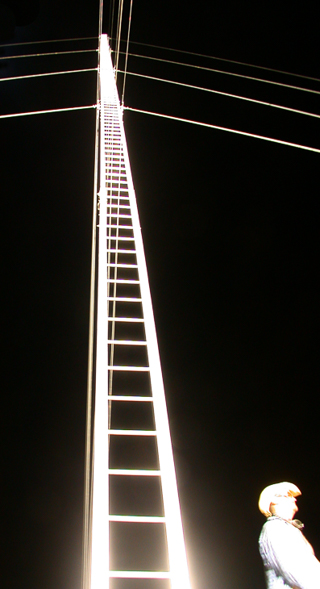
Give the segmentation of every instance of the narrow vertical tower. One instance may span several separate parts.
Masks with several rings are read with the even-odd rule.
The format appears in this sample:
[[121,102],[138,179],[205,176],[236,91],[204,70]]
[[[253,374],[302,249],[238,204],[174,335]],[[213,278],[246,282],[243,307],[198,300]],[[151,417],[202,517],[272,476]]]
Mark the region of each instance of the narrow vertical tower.
[[100,59],[101,101],[100,149],[100,202],[97,323],[96,390],[93,447],[91,589],[189,589],[190,585],[163,384],[150,292],[137,207],[130,168],[120,106],[107,36],[102,34]]

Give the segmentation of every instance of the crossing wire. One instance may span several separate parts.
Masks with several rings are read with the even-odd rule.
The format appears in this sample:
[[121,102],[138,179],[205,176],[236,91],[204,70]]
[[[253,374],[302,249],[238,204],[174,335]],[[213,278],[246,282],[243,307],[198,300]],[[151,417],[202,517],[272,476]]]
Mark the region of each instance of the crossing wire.
[[204,127],[228,132],[244,136],[263,140],[279,144],[317,153],[320,153],[320,149],[281,140],[269,137],[246,132],[238,130],[206,123],[168,115],[129,107],[124,107],[124,111],[125,110],[142,114],[150,115],[175,121],[182,122]]
[[28,42],[10,43],[0,44],[0,47],[11,47],[29,45],[44,44],[53,43],[66,42],[70,42],[86,40],[97,40],[97,37],[83,37],[79,38],[75,38],[61,39],[50,40],[34,41]]
[[[130,41],[132,44],[154,48],[166,51],[176,52],[179,53],[223,62],[263,70],[308,80],[318,82],[320,82],[320,79],[313,77],[268,67],[251,64],[244,62],[217,57],[173,48],[169,48],[161,46],[150,44],[133,41]],[[73,38],[57,39],[36,41],[16,43],[10,43],[0,44],[0,47],[6,48],[7,47],[14,47],[31,45],[66,42],[72,42],[92,40],[97,40],[99,37],[81,37],[79,38]],[[115,41],[115,39],[112,35],[113,24],[112,23],[110,39]],[[114,9],[114,4],[115,0],[113,0],[113,11]],[[112,18],[113,20],[113,13]]]
[[261,66],[244,62],[222,58],[188,51],[154,45],[145,43],[131,41],[132,44],[154,48],[167,51],[176,52],[188,55],[219,61],[243,66],[281,74],[309,80],[313,81],[320,82],[320,79],[313,77],[294,73],[263,66]]
[[121,103],[123,107],[124,102],[124,98],[126,81],[127,67],[128,59],[129,43],[131,27],[132,13],[133,0],[130,0],[130,8],[129,15],[128,30],[127,39],[126,50],[125,63],[123,85],[122,92],[122,96]]
[[[320,91],[318,91],[306,88],[273,81],[245,75],[207,67],[184,63],[185,62],[178,62],[171,60],[166,60],[161,58],[157,58],[149,56],[144,56],[139,54],[135,54],[129,53],[130,56],[138,58],[146,59],[159,62],[182,66],[204,71],[221,74],[248,80],[269,84],[286,88],[291,89],[302,91],[315,94],[320,95]],[[123,54],[125,52],[119,52]]]
[[121,30],[122,26],[123,12],[123,6],[124,0],[120,0],[118,8],[117,34],[116,37],[117,38],[116,43],[116,58],[115,62],[116,78],[117,80],[117,73],[119,60],[120,50]]
[[4,115],[0,115],[0,119],[13,118],[35,115],[56,113],[80,110],[85,110],[94,108],[98,108],[97,107],[96,103],[95,105],[90,105],[75,107],[71,107],[55,109],[45,110],[33,111],[17,113],[8,114]]
[[16,76],[4,78],[0,78],[0,82],[9,81],[19,80],[33,78],[46,77],[50,76],[67,74],[78,73],[89,72],[94,71],[98,71],[98,68],[87,68],[85,69],[80,69],[64,71],[36,74],[32,74],[20,76]]
[[0,57],[0,60],[7,60],[23,58],[32,57],[38,57],[49,56],[58,55],[75,54],[82,53],[95,52],[99,51],[96,49],[89,49],[85,50],[79,50],[67,51],[57,52],[41,53],[29,54],[9,56]]
[[109,14],[109,23],[111,23],[110,26],[110,39],[112,38],[113,32],[114,20],[114,16],[115,0],[112,0],[112,4],[110,1]]
[[[211,93],[250,102],[255,104],[267,106],[283,110],[297,114],[299,114],[316,118],[320,118],[320,115],[306,111],[291,108],[276,104],[254,99],[247,97],[242,96],[203,87],[188,84],[166,79],[150,76],[133,72],[127,72],[128,75],[130,75],[155,81],[171,84],[192,89],[194,89]],[[121,69],[118,73],[124,73]]]

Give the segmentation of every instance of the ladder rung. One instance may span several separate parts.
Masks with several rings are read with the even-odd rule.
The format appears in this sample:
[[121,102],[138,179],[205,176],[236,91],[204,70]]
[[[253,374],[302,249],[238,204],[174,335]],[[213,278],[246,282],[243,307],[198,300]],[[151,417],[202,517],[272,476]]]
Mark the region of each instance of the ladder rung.
[[115,249],[107,249],[106,252],[109,253],[127,254],[136,254],[136,251],[134,250]]
[[107,228],[122,229],[128,229],[132,230],[133,228],[132,226],[122,225],[117,225],[107,224],[106,226]]
[[127,177],[127,174],[125,172],[121,167],[119,169],[119,166],[115,167],[109,164],[109,166],[107,163],[106,170],[106,175],[110,177],[123,177],[123,178]]
[[[107,188],[106,186],[107,195],[107,199],[128,199],[130,203],[130,198],[128,194],[128,190],[128,189],[116,187],[118,188],[116,190],[114,187],[108,186]],[[120,193],[127,193],[126,195]]]
[[165,579],[170,579],[171,577],[170,572],[163,571],[120,571],[112,570],[108,572],[110,578],[134,578]]
[[109,161],[106,165],[106,173],[108,174],[115,175],[115,174],[126,177],[127,176],[126,171],[124,165],[124,163],[112,161],[111,162]]
[[108,320],[110,322],[120,322],[139,323],[144,323],[144,319],[137,318],[123,317],[113,317],[115,318],[109,317]]
[[[120,207],[131,208],[129,196],[122,196],[118,194],[116,195],[107,194],[107,207],[109,208],[111,207],[116,208]],[[120,204],[121,201],[124,201],[124,204]]]
[[[106,205],[107,209],[108,209],[106,213],[107,217],[113,217],[115,216],[121,218],[125,218],[129,216],[131,217],[132,216],[127,214],[130,213],[130,209],[131,209],[130,205],[118,205],[114,203]],[[121,210],[121,209],[125,209],[126,210]]]
[[153,430],[131,430],[109,429],[107,433],[111,435],[122,436],[141,436],[152,437],[157,435],[157,432]]
[[[119,185],[115,187],[114,188],[113,183],[109,183],[109,186],[106,187],[106,189],[108,193],[108,198],[125,198],[124,196],[113,194],[109,194],[112,193],[113,191],[122,192],[129,192],[128,188],[124,188],[119,186]],[[107,180],[106,180],[107,182],[109,181]]]
[[[116,236],[109,236],[108,234],[107,239],[110,240],[127,241],[134,241],[134,237]],[[112,226],[110,227],[117,228],[117,227],[118,226]],[[120,226],[118,228],[122,228],[124,227]],[[132,229],[132,227],[129,228]]]
[[107,198],[110,199],[119,200],[123,200],[130,201],[130,198],[127,196],[123,196],[119,195],[115,196],[107,195]]
[[112,283],[130,284],[140,284],[140,281],[138,280],[120,279],[108,279],[107,277],[107,282]]
[[109,471],[108,471],[110,475],[121,476],[160,476],[162,471],[158,470],[134,469],[109,469]]
[[149,372],[150,370],[150,368],[149,367],[141,366],[108,366],[108,370],[111,371],[123,371],[142,372]]
[[153,402],[153,397],[131,396],[109,395],[108,397],[109,401],[126,401],[130,402],[134,401],[135,402]]
[[141,302],[142,300],[141,298],[137,298],[121,297],[107,297],[107,300],[111,301],[122,302]]
[[125,171],[121,169],[117,168],[117,169],[111,167],[107,165],[106,168],[106,178],[107,178],[109,182],[113,182],[119,181],[122,183],[126,182],[127,184],[127,175]]
[[165,517],[161,516],[140,516],[120,515],[109,515],[109,521],[116,522],[140,523],[165,523]]
[[122,194],[119,193],[121,192],[129,192],[127,188],[120,188],[120,186],[113,186],[113,184],[109,184],[106,188],[107,192],[107,198],[127,198]]
[[119,167],[108,166],[107,164],[106,169],[109,177],[119,177],[126,178],[127,176],[126,172],[120,168],[119,170]]
[[[124,183],[120,182],[116,183],[114,182],[110,182],[108,188],[112,194],[113,190],[114,191],[118,192],[125,189]],[[110,216],[110,213],[107,213],[108,216]]]
[[107,212],[107,217],[118,218],[124,218],[131,219],[131,215],[121,214],[117,213],[113,213]]
[[107,263],[106,265],[107,267],[120,268],[136,268],[139,266],[136,264],[124,264],[120,263],[116,264],[117,263]]
[[115,169],[110,166],[106,165],[105,175],[108,180],[114,182],[116,181],[127,182],[127,175],[123,169],[119,169],[119,168]]
[[131,208],[130,205],[122,205],[114,203],[108,203],[107,206],[107,208],[112,208],[125,209],[129,209]]
[[[107,194],[107,198],[123,198],[121,195],[111,194],[113,191],[120,192],[129,192],[128,188],[124,188],[123,185],[120,189],[120,185],[127,184],[127,181],[126,183],[122,182],[118,183],[112,182],[109,181],[107,176],[106,175],[106,179],[107,187],[106,185]],[[114,184],[118,184],[115,187]]]
[[[123,203],[115,202],[114,203],[112,199],[117,200],[119,201],[121,197],[116,199],[116,197],[109,197],[107,194],[107,208],[113,207],[114,208],[122,208],[129,209],[130,207],[131,206],[127,203]],[[114,184],[115,180],[110,180],[110,178],[116,178],[116,175],[106,174],[106,180],[108,184]],[[118,180],[122,185],[125,181],[121,180],[120,181],[120,176],[118,174]]]
[[110,339],[112,340],[108,340],[108,344],[123,345],[142,346],[146,346],[148,342],[144,341],[126,340],[114,340]]

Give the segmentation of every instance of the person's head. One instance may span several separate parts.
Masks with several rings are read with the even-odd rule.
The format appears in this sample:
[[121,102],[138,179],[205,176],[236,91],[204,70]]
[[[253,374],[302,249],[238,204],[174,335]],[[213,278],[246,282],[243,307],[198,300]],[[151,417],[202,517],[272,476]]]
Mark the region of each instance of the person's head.
[[283,482],[267,486],[262,492],[259,499],[259,509],[266,517],[270,517],[272,515],[276,515],[288,521],[291,521],[298,509],[296,502],[296,497],[302,494],[297,486],[288,482]]

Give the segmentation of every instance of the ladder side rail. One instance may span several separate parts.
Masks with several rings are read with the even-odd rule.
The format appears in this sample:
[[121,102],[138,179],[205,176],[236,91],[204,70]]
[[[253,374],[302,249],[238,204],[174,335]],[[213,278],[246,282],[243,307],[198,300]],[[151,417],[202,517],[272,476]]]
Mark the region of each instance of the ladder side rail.
[[105,110],[107,101],[114,101],[114,96],[110,95],[110,85],[106,79],[107,70],[104,57],[105,51],[102,47],[103,38],[101,44],[100,80],[101,88],[100,96],[101,100],[100,109],[100,205],[99,228],[97,307],[97,348],[96,371],[96,390],[94,423],[93,486],[92,519],[92,544],[91,589],[108,589],[109,585],[109,451],[108,414],[108,324],[107,277],[106,273],[107,263],[107,249],[106,245],[107,229],[106,225],[107,215],[107,194],[104,162],[106,157],[105,148]]

